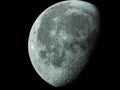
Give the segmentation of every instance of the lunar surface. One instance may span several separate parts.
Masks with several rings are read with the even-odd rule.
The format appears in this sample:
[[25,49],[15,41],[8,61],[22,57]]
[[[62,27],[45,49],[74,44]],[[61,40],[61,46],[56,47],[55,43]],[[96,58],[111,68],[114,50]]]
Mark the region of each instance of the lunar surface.
[[70,83],[77,78],[80,73],[86,64],[89,60],[89,58],[95,46],[95,43],[99,34],[99,22],[100,24],[99,17],[99,13],[97,8],[93,5],[87,2],[81,1],[63,1],[49,7],[42,13],[40,15],[36,20],[33,25],[30,32],[28,43],[28,50],[31,62],[35,70],[43,80],[44,80],[51,85],[55,87],[59,87],[64,86]]

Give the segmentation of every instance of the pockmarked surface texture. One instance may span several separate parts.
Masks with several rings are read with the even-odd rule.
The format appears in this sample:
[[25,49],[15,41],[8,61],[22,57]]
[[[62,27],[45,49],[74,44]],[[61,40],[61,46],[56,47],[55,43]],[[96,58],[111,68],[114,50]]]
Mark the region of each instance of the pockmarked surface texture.
[[31,62],[34,68],[41,78],[51,85],[57,87],[63,86],[70,83],[71,82],[78,76],[85,65],[88,61],[93,49],[94,49],[95,45],[99,32],[99,22],[100,24],[99,17],[99,13],[96,7],[93,5],[87,2],[81,1],[63,1],[51,6],[48,8],[42,13],[40,15],[36,20],[31,29],[28,42],[28,49]]

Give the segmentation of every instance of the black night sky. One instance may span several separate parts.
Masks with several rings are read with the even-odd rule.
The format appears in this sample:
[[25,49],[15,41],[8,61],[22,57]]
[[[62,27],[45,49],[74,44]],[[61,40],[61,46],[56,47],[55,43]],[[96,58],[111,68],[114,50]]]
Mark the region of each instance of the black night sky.
[[41,79],[37,73],[35,71],[30,61],[28,53],[28,38],[31,27],[35,20],[40,14],[42,12],[47,8],[52,5],[62,0],[31,0],[17,1],[17,0],[12,2],[8,3],[7,1],[8,5],[5,10],[6,11],[7,11],[6,17],[8,21],[8,23],[6,22],[9,26],[4,27],[7,28],[5,32],[7,32],[5,36],[9,36],[5,38],[8,42],[4,42],[8,44],[6,44],[7,54],[9,53],[9,55],[4,57],[5,59],[3,64],[8,66],[4,66],[5,70],[3,70],[4,78],[5,76],[3,84],[8,84],[9,87],[5,86],[4,88],[8,88],[18,90],[18,89],[25,90],[23,89],[40,90],[70,90],[68,89],[75,90],[95,90],[107,88],[115,87],[113,82],[115,82],[115,79],[113,65],[116,58],[115,49],[116,39],[116,30],[118,29],[115,29],[116,24],[114,23],[115,21],[115,11],[112,0],[85,0],[97,6],[100,12],[101,16],[101,26],[100,30],[101,30],[99,38],[95,49],[93,54],[90,59],[89,63],[86,65],[85,69],[81,72],[81,76],[76,79],[73,83],[64,87],[59,88],[55,88],[46,83],[43,79]]

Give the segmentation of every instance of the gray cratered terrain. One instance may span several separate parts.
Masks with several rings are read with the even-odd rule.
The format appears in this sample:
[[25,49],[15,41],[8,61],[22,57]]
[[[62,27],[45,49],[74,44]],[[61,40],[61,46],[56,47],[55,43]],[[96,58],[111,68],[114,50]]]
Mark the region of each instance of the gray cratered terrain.
[[30,59],[34,68],[41,78],[51,85],[56,87],[60,87],[68,84],[74,80],[78,76],[85,65],[88,61],[93,49],[94,49],[95,45],[99,32],[99,13],[96,7],[93,5],[87,2],[81,1],[63,1],[53,5],[47,9],[42,13],[40,15],[36,20],[32,27],[30,34],[28,43],[28,47]]

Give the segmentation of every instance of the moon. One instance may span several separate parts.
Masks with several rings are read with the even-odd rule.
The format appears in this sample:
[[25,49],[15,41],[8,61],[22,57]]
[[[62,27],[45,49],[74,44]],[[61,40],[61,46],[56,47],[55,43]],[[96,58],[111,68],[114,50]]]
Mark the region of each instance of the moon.
[[90,3],[83,1],[71,0],[73,1],[65,1],[59,2],[51,6],[41,13],[35,21],[32,27],[29,35],[28,44],[28,51],[30,59],[30,60],[35,70],[41,78],[49,84],[55,87],[59,87],[64,86],[70,83],[76,79],[80,74],[86,64],[89,60],[89,58],[95,46],[96,41],[99,34],[99,29],[100,23],[99,12],[96,6]]

